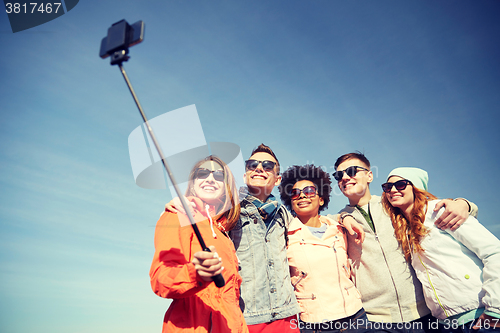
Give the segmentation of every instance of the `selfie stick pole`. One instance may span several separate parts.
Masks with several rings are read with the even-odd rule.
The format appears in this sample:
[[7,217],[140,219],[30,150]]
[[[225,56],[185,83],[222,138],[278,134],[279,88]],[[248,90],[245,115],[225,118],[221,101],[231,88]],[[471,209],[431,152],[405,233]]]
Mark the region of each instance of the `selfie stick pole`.
[[[172,183],[176,193],[180,200],[198,240],[203,250],[207,252],[211,252],[209,248],[207,247],[197,226],[192,215],[190,207],[187,201],[180,191],[173,174],[164,156],[161,148],[157,140],[146,116],[131,85],[131,84],[121,62],[117,63],[124,78],[136,104],[143,119],[147,129],[159,155],[166,172]],[[220,288],[225,285],[225,281],[221,273],[212,277],[212,278],[216,286]]]

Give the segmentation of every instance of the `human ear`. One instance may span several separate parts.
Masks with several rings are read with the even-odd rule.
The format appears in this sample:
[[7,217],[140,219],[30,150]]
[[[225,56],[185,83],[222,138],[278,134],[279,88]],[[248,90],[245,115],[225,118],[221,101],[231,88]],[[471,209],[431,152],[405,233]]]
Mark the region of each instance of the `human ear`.
[[371,183],[373,180],[373,172],[371,170],[367,173],[368,181],[366,182]]

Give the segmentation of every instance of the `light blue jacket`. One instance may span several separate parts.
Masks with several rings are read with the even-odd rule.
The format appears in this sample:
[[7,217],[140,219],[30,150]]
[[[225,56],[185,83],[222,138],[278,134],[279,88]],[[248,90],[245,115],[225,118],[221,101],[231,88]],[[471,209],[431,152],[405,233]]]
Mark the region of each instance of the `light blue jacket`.
[[272,221],[266,226],[257,209],[253,204],[244,199],[241,203],[241,209],[240,218],[230,235],[235,247],[240,266],[239,272],[243,279],[240,295],[240,306],[247,324],[251,325],[270,322],[276,320],[286,318],[296,314],[300,311],[290,279],[286,248],[286,226],[293,219],[284,206],[280,206]]

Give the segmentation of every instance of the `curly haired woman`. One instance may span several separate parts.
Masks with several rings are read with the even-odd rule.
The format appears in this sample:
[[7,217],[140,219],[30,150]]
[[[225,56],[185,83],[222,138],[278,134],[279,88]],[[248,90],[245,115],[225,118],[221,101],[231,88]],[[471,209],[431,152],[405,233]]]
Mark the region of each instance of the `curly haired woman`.
[[367,321],[366,313],[362,307],[361,297],[358,291],[350,279],[350,267],[347,255],[346,237],[341,226],[335,221],[324,216],[320,216],[319,212],[327,208],[330,200],[331,182],[329,174],[320,168],[313,165],[291,166],[282,175],[282,180],[279,188],[282,201],[295,217],[289,225],[287,250],[291,279],[301,309],[300,318],[298,325],[302,333],[317,332],[366,332],[365,325]]

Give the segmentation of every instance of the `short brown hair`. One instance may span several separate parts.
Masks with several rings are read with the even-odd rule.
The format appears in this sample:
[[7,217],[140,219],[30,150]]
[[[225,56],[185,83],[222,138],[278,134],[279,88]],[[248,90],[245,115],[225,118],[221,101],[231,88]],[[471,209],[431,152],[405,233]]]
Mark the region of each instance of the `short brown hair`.
[[336,161],[334,167],[335,165],[335,170],[337,169],[340,164],[348,160],[353,159],[357,159],[364,163],[367,167],[369,170],[370,168],[370,163],[369,161],[364,154],[358,151],[356,151],[351,153],[345,154],[339,157]]
[[261,152],[270,154],[276,161],[277,163],[277,173],[279,176],[280,172],[280,165],[278,160],[275,154],[270,147],[265,145],[262,142],[258,147],[253,150],[250,156],[252,156],[257,153]]

